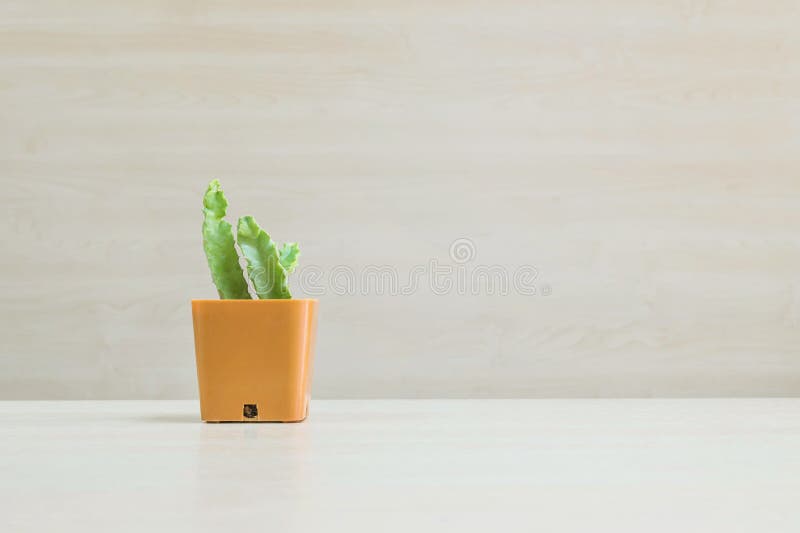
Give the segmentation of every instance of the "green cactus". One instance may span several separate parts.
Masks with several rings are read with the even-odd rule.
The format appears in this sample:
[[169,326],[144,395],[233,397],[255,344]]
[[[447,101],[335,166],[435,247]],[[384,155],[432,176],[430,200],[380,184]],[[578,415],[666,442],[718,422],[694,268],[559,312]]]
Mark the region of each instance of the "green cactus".
[[213,180],[209,185],[203,199],[204,220],[202,229],[204,249],[213,280],[216,286],[221,299],[250,299],[247,283],[244,277],[239,261],[239,257],[234,245],[234,237],[231,224],[224,220],[228,204],[218,180]]
[[264,299],[289,299],[291,295],[286,284],[287,273],[280,261],[280,257],[275,244],[264,230],[260,228],[252,216],[244,216],[239,219],[237,233],[237,240],[243,255],[247,263],[247,272],[258,297]]
[[297,264],[299,255],[299,248],[297,243],[285,243],[279,253],[280,263],[288,274],[292,273]]
[[246,272],[259,299],[290,299],[291,295],[287,283],[287,277],[296,267],[300,250],[296,243],[286,243],[279,251],[269,235],[258,225],[252,216],[244,216],[239,219],[235,241],[231,224],[224,220],[228,205],[218,180],[213,180],[209,185],[204,197],[203,244],[213,279],[221,299],[251,299],[246,280],[235,244],[237,242],[247,265]]

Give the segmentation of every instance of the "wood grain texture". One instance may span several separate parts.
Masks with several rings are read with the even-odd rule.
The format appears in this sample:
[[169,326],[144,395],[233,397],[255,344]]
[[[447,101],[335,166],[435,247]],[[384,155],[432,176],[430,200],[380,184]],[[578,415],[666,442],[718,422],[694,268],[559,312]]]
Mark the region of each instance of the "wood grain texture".
[[451,241],[469,237],[478,249],[473,264],[537,267],[539,295],[436,295],[425,289],[408,296],[323,294],[314,391],[318,397],[509,396],[798,395],[800,388],[800,7],[796,2],[632,2],[623,0],[540,2],[410,2],[401,0],[212,3],[159,0],[118,3],[8,0],[0,5],[0,179],[3,193],[0,322],[0,398],[182,398],[196,395],[189,299],[215,296],[200,243],[200,198],[208,180],[218,176],[228,192],[233,215],[253,214],[276,239],[301,242],[303,265],[316,267],[392,265],[402,274],[432,258],[446,262]]

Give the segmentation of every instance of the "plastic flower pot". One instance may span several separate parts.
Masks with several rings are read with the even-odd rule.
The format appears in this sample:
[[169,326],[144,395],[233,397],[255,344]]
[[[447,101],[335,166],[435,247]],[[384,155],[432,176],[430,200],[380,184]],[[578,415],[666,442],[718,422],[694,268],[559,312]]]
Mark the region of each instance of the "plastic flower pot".
[[192,300],[192,308],[201,415],[202,420],[209,422],[295,422],[304,420],[308,415],[317,318],[318,301],[313,299],[267,299],[263,300]]

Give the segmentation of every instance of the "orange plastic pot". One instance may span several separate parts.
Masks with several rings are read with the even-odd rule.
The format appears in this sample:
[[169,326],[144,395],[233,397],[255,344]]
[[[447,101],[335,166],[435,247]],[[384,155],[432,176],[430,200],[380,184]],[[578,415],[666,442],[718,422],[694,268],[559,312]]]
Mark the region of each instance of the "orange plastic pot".
[[258,421],[287,422],[303,421],[308,415],[317,318],[318,301],[313,299],[290,299],[286,300],[192,300],[192,307],[201,416],[202,420],[209,422],[254,422]]

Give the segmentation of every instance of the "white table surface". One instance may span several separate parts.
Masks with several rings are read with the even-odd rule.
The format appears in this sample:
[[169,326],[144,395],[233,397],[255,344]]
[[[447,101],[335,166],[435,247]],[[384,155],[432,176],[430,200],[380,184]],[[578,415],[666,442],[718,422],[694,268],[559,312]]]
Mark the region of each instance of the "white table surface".
[[800,399],[757,400],[625,400],[313,401],[309,420],[299,424],[206,424],[199,422],[196,401],[71,402],[0,402],[0,532],[250,531],[498,531],[500,527],[528,531],[698,531],[800,532]]

